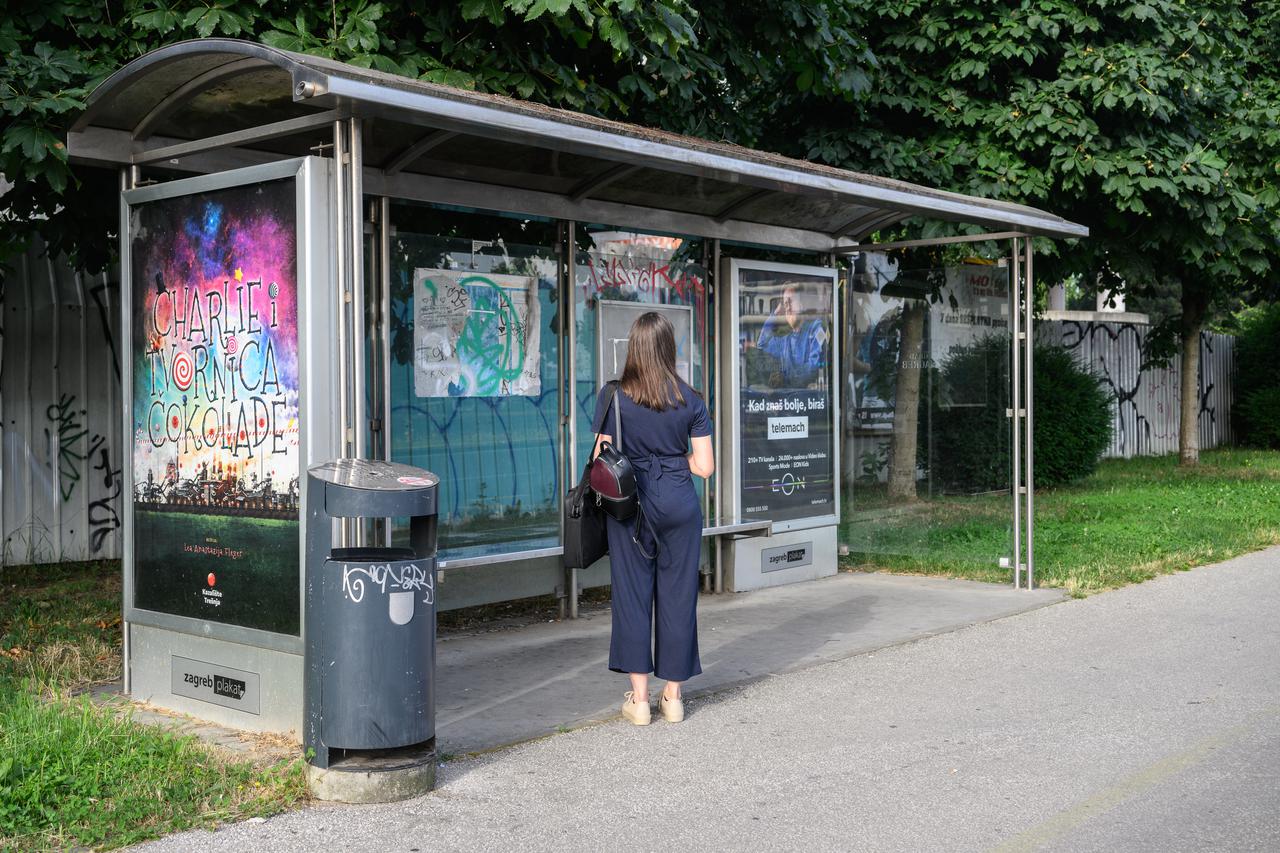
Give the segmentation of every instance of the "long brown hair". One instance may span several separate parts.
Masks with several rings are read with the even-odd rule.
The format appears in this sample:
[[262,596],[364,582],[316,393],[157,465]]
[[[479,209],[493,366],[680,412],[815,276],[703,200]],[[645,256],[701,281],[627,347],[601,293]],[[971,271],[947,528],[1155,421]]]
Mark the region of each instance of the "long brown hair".
[[648,408],[661,411],[681,405],[685,402],[676,373],[676,349],[673,326],[667,318],[660,313],[651,311],[643,314],[634,321],[629,334],[628,352],[620,384],[622,390],[633,401]]

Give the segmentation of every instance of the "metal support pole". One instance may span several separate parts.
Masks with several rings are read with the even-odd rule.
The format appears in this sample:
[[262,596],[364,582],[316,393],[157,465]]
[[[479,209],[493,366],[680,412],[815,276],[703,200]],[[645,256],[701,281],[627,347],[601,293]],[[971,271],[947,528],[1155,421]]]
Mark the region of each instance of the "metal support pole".
[[342,458],[351,457],[349,441],[351,427],[348,406],[348,304],[350,298],[346,243],[349,238],[349,230],[343,227],[348,215],[346,185],[346,150],[344,121],[338,120],[333,123],[333,147],[335,162],[334,209],[338,212],[337,220],[338,232],[335,244],[336,251],[338,334],[337,348],[339,361],[338,388],[340,441],[339,445]]
[[1011,408],[1010,412],[1012,472],[1012,520],[1014,587],[1020,589],[1022,567],[1021,508],[1021,478],[1022,474],[1021,445],[1022,390],[1020,365],[1021,361],[1020,283],[1021,239],[1013,238],[1011,242],[1010,293],[1009,299],[1011,328],[1010,357]]
[[[361,119],[351,117],[347,122],[347,165],[348,185],[347,212],[349,288],[347,297],[350,321],[350,372],[347,388],[351,415],[349,425],[351,454],[358,459],[369,459],[368,447],[367,364],[366,341],[365,245],[362,176],[363,172]],[[366,521],[352,520],[348,522],[353,532],[354,544],[364,546],[368,532]]]
[[[702,375],[701,391],[705,400],[713,400],[713,379],[711,365],[711,357],[712,322],[710,314],[712,306],[708,289],[704,280],[703,297],[703,321],[704,331],[701,351]],[[712,482],[704,482],[703,499],[703,513],[704,523],[712,517],[713,499]],[[702,252],[701,263],[705,277],[710,261],[710,251],[705,239],[702,243]]]
[[[715,439],[723,449],[732,445],[731,439],[722,433],[724,422],[724,398],[726,394],[724,362],[726,348],[717,336],[715,355],[713,423]],[[712,241],[712,254],[711,265],[708,271],[709,283],[708,291],[713,307],[715,335],[720,336],[724,300],[728,290],[720,288],[721,244],[719,238]],[[724,495],[722,467],[724,454],[720,452],[717,456],[717,471],[714,476],[715,510],[715,525],[724,524]],[[719,594],[724,592],[722,537],[715,537],[714,592]]]
[[714,592],[721,595],[724,591],[723,568],[723,536],[714,536],[715,555],[714,572]]
[[1034,378],[1033,362],[1034,354],[1033,325],[1034,303],[1033,254],[1033,240],[1029,237],[1024,240],[1025,268],[1022,285],[1025,303],[1024,325],[1025,345],[1024,396],[1025,415],[1024,430],[1025,487],[1026,491],[1025,516],[1025,542],[1026,584],[1028,589],[1034,588],[1034,501],[1033,460],[1034,436],[1033,420]]
[[[562,266],[566,297],[562,302],[565,314],[562,332],[567,350],[567,369],[566,373],[567,393],[561,395],[566,409],[563,414],[566,437],[569,477],[575,477],[578,471],[576,416],[576,351],[577,347],[576,320],[577,315],[576,260],[576,221],[567,222],[564,262]],[[578,619],[579,591],[579,569],[573,568],[568,571],[567,592],[570,619]]]
[[351,318],[352,322],[352,376],[349,386],[352,397],[353,450],[356,458],[368,458],[368,427],[367,406],[366,345],[367,339],[364,252],[364,215],[362,181],[363,168],[362,147],[362,124],[360,118],[348,119],[349,132],[349,153],[350,197],[349,201]]
[[[715,378],[712,368],[712,336],[716,333],[714,319],[714,305],[711,298],[709,272],[711,260],[711,254],[708,240],[702,240],[701,265],[704,273],[703,290],[703,338],[701,351],[702,371],[701,391],[705,400],[713,405],[718,396],[713,393]],[[712,479],[704,481],[703,496],[703,516],[704,526],[712,522],[718,513],[718,503],[714,496],[715,483],[719,475],[713,472]],[[709,594],[713,589],[714,553],[716,542],[714,536],[708,551],[709,564],[707,572],[702,575],[702,591]]]
[[[122,620],[122,691],[127,697],[131,692],[131,621]],[[122,408],[129,410],[124,415],[124,427],[121,438],[130,444],[124,453],[125,463],[128,469],[132,469],[133,448],[132,415],[132,388],[122,388]],[[120,169],[120,184],[121,192],[135,187],[141,171],[136,165]],[[128,612],[129,600],[132,593],[132,577],[124,577],[122,585],[122,613]],[[122,291],[132,287],[132,281],[122,280],[120,286]],[[128,554],[123,554],[122,568],[131,563]],[[120,230],[123,235],[128,228],[128,222],[120,222]],[[131,548],[137,547],[132,537],[125,543]],[[127,348],[121,358],[133,358]],[[122,304],[127,295],[121,292]],[[126,495],[125,500],[131,500],[130,496]],[[28,485],[28,494],[32,493]],[[31,311],[25,312],[29,316]],[[29,334],[27,340],[31,339]]]
[[832,441],[833,493],[836,521],[837,555],[839,550],[838,542],[841,522],[843,518],[842,504],[844,499],[842,470],[844,450],[844,433],[842,420],[841,393],[844,383],[841,371],[840,340],[844,335],[840,310],[840,295],[841,279],[837,254],[833,252],[827,255],[827,266],[835,271],[835,282],[832,295],[832,309],[836,324],[833,329],[829,349],[831,363],[830,382],[827,389],[831,406],[830,412]]
[[[375,369],[370,377],[377,391],[374,411],[370,412],[371,418],[377,418],[377,436],[370,449],[370,455],[385,461],[390,461],[390,302],[390,198],[383,196],[370,203],[371,217],[373,221],[372,238],[374,245],[373,256],[376,262],[373,268],[377,299],[374,321]],[[393,523],[392,519],[380,519],[374,537],[387,547],[392,545]]]
[[390,221],[391,211],[391,198],[384,196],[379,199],[379,224],[378,233],[380,257],[379,268],[381,282],[379,315],[380,322],[382,370],[380,376],[382,383],[382,402],[381,423],[382,459],[391,461],[391,379],[390,375],[391,353],[390,325],[391,321],[391,243],[393,228]]
[[[567,382],[567,319],[570,313],[566,306],[572,295],[571,288],[567,287],[566,239],[568,224],[560,220],[557,224],[556,241],[557,266],[556,271],[556,300],[557,319],[556,326],[560,332],[561,339],[557,349],[557,381],[562,384],[557,395],[557,462],[560,466],[561,492],[566,493],[573,481],[574,473],[569,463],[567,446],[570,434],[567,417],[570,407],[571,394],[566,395],[563,383]],[[567,595],[559,595],[557,605],[559,619],[564,620],[567,615]],[[559,517],[560,542],[564,542],[565,518],[561,502]],[[568,583],[567,571],[562,579],[566,590]]]

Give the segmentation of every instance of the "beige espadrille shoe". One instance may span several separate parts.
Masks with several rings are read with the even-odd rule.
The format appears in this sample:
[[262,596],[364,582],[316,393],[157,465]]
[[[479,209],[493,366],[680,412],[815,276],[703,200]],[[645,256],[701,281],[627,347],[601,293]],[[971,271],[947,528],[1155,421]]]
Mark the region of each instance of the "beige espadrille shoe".
[[625,699],[622,711],[624,718],[636,725],[648,725],[651,721],[651,708],[647,697],[641,702],[634,701],[634,692],[628,691],[625,695]]
[[665,695],[661,695],[659,701],[659,710],[664,720],[668,722],[678,723],[684,720],[685,713],[682,698],[668,699]]

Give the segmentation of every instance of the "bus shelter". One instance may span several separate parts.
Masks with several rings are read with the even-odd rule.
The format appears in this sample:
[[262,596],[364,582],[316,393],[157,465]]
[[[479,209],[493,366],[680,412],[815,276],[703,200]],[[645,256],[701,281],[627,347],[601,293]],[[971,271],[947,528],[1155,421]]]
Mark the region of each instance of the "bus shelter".
[[[561,497],[587,461],[596,389],[621,371],[631,320],[645,310],[663,311],[677,328],[680,373],[708,400],[715,427],[718,473],[702,487],[707,590],[744,590],[835,573],[846,456],[884,456],[894,425],[876,421],[876,401],[890,393],[873,380],[874,314],[914,280],[885,261],[891,250],[942,242],[1001,241],[1009,247],[992,283],[981,268],[940,284],[987,306],[942,323],[994,322],[1004,333],[1011,565],[1014,583],[1033,583],[1030,372],[1032,237],[1086,237],[1088,229],[1034,208],[971,197],[500,97],[432,84],[237,40],[209,39],[166,46],[127,64],[99,87],[68,136],[73,160],[120,169],[124,362],[126,690],[161,704],[253,729],[296,730],[301,711],[301,556],[307,512],[299,481],[308,466],[337,457],[386,459],[426,468],[440,476],[440,572],[434,592],[442,609],[555,593],[573,617],[583,588],[608,584],[608,564],[567,572],[560,561]],[[971,236],[868,246],[866,237],[914,217],[965,223],[982,231]],[[403,519],[345,530],[353,543],[403,537]],[[896,347],[912,338],[899,321]]]

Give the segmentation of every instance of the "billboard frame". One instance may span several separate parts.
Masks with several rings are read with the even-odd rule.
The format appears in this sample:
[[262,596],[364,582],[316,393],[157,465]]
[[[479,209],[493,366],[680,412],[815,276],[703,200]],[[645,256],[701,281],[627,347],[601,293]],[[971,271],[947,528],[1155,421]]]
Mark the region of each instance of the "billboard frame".
[[[123,191],[120,196],[121,283],[121,341],[133,342],[132,208],[155,201],[291,178],[295,183],[297,272],[299,423],[299,477],[310,464],[331,457],[338,446],[331,415],[334,409],[337,365],[324,341],[336,339],[337,313],[325,294],[332,290],[334,265],[331,254],[336,234],[329,196],[333,180],[331,162],[318,157],[306,157],[189,178]],[[303,617],[304,581],[302,569],[305,550],[307,515],[305,488],[299,494],[298,576],[298,635],[286,634],[135,607],[135,559],[136,553],[133,454],[134,430],[133,415],[133,352],[122,362],[122,387],[129,390],[123,401],[123,434],[129,445],[129,464],[123,466],[123,598],[126,639],[131,625],[147,626],[213,640],[220,640],[291,654],[302,654],[305,634]]]
[[[725,506],[732,521],[742,521],[741,467],[742,461],[742,415],[737,403],[742,389],[741,362],[736,347],[741,317],[740,298],[740,276],[743,271],[755,270],[767,272],[792,273],[830,279],[832,289],[829,314],[823,315],[833,332],[838,328],[836,312],[839,295],[839,270],[833,266],[815,266],[759,261],[724,256],[721,261],[723,280],[727,285],[719,291],[725,295],[728,310],[721,309],[721,346],[732,341],[733,352],[723,351],[728,363],[721,390],[728,402],[726,408],[729,441],[721,441],[721,463],[717,470],[723,477]],[[772,529],[775,534],[838,525],[841,504],[839,420],[840,402],[840,368],[838,347],[833,339],[831,347],[830,410],[832,420],[831,433],[831,456],[834,512],[799,519],[773,521]]]

